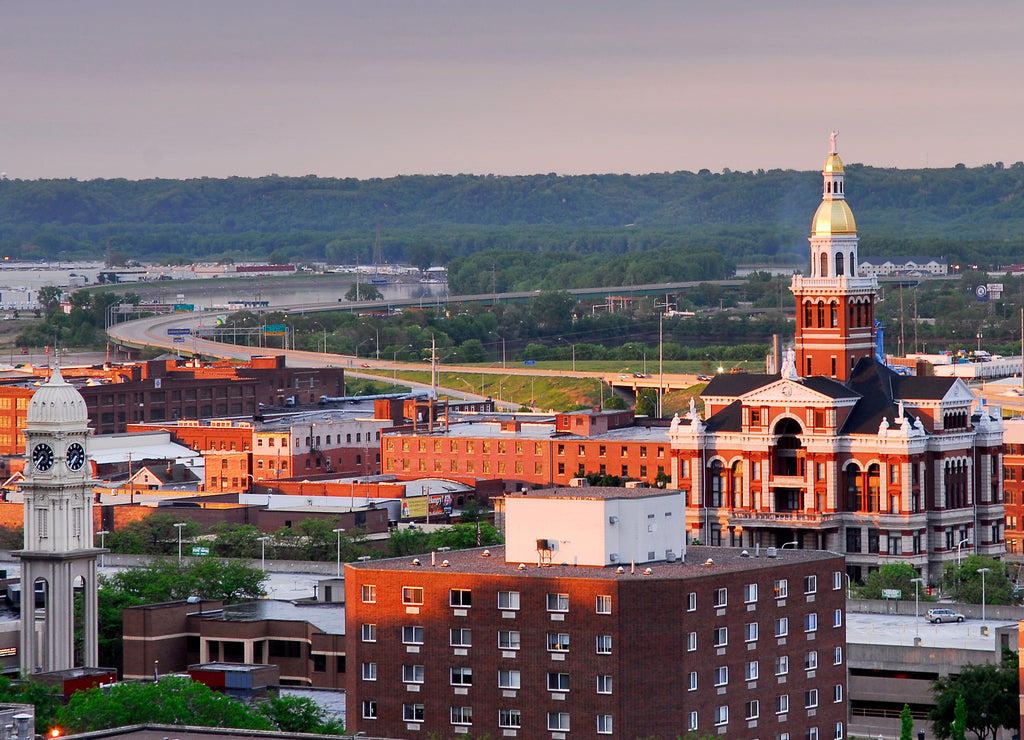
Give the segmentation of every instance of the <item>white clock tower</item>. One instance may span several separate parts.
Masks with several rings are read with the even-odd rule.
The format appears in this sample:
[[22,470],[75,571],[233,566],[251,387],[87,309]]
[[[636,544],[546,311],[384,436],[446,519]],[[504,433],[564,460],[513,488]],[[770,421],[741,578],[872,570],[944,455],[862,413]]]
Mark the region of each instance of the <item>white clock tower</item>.
[[[102,551],[94,547],[92,473],[87,457],[90,434],[86,401],[76,389],[62,378],[58,367],[48,381],[33,395],[27,411],[25,480],[21,487],[24,494],[24,549],[17,554],[21,561],[21,673],[63,670],[81,666],[95,667],[98,661],[97,556]],[[75,596],[81,599],[82,653],[75,658]],[[37,589],[41,582],[46,606],[37,611]]]

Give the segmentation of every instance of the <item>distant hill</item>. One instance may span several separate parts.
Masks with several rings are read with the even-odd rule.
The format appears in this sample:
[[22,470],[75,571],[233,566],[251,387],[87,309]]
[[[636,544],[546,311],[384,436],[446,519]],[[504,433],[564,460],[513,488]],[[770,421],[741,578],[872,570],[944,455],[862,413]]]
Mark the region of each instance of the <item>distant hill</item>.
[[[438,265],[486,251],[495,270],[503,268],[505,254],[547,255],[560,265],[614,254],[638,265],[674,255],[721,263],[710,268],[665,264],[664,271],[696,269],[698,278],[715,276],[737,262],[803,259],[811,217],[820,199],[821,173],[773,170],[753,172],[679,172],[644,175],[412,176],[370,180],[280,177],[176,180],[76,180],[0,181],[0,249],[5,255],[43,259],[114,256],[153,260],[266,259],[341,262],[370,261],[379,221],[386,260]],[[882,169],[855,164],[847,165],[847,194],[858,223],[863,255],[919,254],[988,265],[1019,261],[1024,238],[1024,162],[1010,166],[917,170]],[[663,279],[686,279],[688,275],[666,274]]]

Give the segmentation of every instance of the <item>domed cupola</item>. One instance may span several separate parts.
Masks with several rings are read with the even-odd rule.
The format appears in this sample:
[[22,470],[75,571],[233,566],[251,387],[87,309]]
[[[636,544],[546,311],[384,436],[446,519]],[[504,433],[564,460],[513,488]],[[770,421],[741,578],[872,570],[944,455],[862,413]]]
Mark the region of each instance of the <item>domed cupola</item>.
[[38,427],[50,427],[72,425],[85,425],[88,421],[88,412],[85,400],[78,390],[64,380],[58,367],[46,383],[41,386],[32,397],[27,409],[26,418],[27,425]]

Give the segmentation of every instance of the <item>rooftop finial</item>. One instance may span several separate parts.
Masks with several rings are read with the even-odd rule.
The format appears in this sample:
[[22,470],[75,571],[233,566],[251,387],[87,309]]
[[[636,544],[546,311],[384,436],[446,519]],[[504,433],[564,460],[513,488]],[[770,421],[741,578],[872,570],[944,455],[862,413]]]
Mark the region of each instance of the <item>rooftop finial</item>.
[[836,143],[836,139],[840,132],[837,130],[832,130],[830,136],[830,154],[837,154]]

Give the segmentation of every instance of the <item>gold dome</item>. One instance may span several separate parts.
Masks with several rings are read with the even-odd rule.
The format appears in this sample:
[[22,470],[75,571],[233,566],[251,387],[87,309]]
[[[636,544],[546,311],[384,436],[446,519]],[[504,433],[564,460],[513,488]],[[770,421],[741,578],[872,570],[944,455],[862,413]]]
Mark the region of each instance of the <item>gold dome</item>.
[[[845,200],[825,200],[819,206],[812,220],[812,236],[856,234],[856,226],[853,214]],[[833,156],[838,162],[838,157]]]
[[824,173],[844,173],[843,163],[837,153],[831,153],[826,161],[824,168]]

